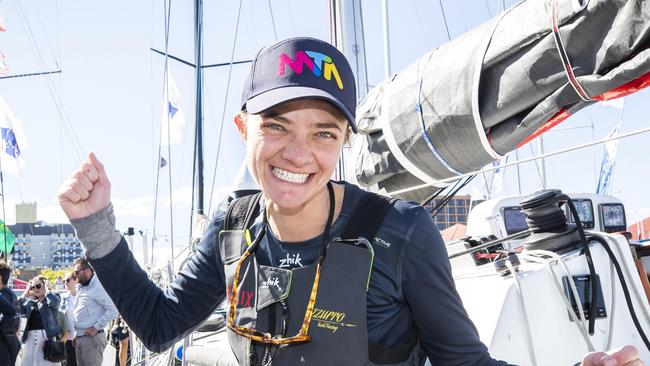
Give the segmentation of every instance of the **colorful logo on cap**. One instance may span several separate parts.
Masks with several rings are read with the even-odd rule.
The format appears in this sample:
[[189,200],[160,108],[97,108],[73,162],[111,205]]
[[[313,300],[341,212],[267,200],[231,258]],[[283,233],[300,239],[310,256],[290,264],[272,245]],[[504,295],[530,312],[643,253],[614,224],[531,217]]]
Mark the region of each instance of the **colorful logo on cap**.
[[317,77],[323,76],[323,78],[329,81],[334,78],[339,89],[343,90],[344,87],[338,71],[331,57],[321,53],[313,51],[306,51],[300,50],[296,52],[294,60],[284,52],[279,56],[277,74],[281,76],[285,74],[285,69],[287,65],[297,74],[302,74],[305,66]]

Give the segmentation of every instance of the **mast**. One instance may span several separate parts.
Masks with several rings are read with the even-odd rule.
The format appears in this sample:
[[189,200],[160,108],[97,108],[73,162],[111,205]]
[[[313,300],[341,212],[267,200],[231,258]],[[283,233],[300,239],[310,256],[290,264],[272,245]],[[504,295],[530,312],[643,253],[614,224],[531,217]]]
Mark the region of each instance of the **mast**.
[[[362,8],[360,0],[328,0],[330,12],[330,25],[329,32],[330,42],[342,52],[349,62],[355,76],[357,96],[358,101],[362,100],[368,94],[368,82],[366,58]],[[340,158],[336,174],[338,180],[345,180],[352,183],[356,183],[356,178],[353,172],[354,166],[347,167],[345,163],[348,157],[354,154],[350,148],[344,148]]]
[[366,58],[362,8],[360,0],[330,0],[330,16],[332,20],[333,28],[330,29],[330,39],[332,44],[340,50],[345,55],[349,62],[354,73],[357,84],[357,99],[360,100],[364,98],[368,91],[368,83]]
[[194,188],[193,207],[195,207],[193,214],[204,214],[204,189],[203,184],[204,182],[203,171],[203,96],[202,92],[203,86],[202,48],[203,44],[203,0],[195,0],[194,5],[194,17],[195,64],[195,89],[196,93],[195,108],[195,135],[194,158]]
[[389,31],[388,8],[388,4],[387,0],[383,0],[382,5],[382,17],[383,31],[384,53],[384,76],[387,80],[391,76],[390,53]]

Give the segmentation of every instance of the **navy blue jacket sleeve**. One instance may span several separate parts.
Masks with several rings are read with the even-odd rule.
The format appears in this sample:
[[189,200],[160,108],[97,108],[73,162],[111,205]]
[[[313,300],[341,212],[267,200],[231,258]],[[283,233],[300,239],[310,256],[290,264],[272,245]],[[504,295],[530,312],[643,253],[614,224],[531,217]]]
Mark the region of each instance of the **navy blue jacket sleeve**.
[[154,284],[140,267],[129,250],[126,242],[123,238],[114,250],[102,258],[90,260],[103,286],[130,327],[149,350],[159,352],[168,348],[198,326],[209,316],[225,297],[225,275],[218,248],[218,238],[222,220],[214,220],[206,231],[193,256],[189,259],[168,288],[163,290]]
[[16,314],[16,311],[12,303],[2,294],[0,294],[0,314],[2,314],[2,320],[0,320],[0,331],[4,331],[10,327],[14,322]]
[[447,252],[439,232],[428,213],[424,209],[420,209],[412,229],[411,239],[404,255],[402,268],[404,296],[411,308],[413,317],[422,347],[433,365],[507,365],[507,363],[491,359],[486,346],[480,341],[477,330],[469,318],[455,287]]

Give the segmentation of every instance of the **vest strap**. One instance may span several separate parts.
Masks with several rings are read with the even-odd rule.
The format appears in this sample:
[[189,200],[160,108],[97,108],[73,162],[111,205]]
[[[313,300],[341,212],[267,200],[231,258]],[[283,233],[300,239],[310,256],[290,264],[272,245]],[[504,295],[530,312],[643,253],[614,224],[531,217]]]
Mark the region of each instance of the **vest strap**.
[[257,216],[258,206],[259,201],[263,193],[259,192],[258,193],[244,196],[236,199],[230,203],[224,219],[224,230],[244,230],[250,226],[250,222],[252,218]]
[[364,197],[360,203],[355,207],[354,212],[350,220],[344,229],[342,237],[348,239],[355,239],[359,237],[365,237],[371,244],[381,226],[389,209],[391,208],[395,200],[390,200],[386,197],[374,194],[369,194]]

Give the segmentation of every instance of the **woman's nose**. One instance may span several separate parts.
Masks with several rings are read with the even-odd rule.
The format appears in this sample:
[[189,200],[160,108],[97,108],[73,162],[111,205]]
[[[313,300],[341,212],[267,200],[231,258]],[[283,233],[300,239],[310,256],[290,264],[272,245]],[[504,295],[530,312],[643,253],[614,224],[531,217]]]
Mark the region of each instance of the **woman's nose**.
[[313,160],[313,152],[312,152],[308,142],[304,137],[295,137],[283,150],[283,158],[291,162],[296,166],[303,166],[309,163]]

